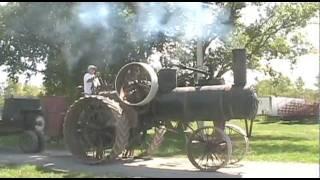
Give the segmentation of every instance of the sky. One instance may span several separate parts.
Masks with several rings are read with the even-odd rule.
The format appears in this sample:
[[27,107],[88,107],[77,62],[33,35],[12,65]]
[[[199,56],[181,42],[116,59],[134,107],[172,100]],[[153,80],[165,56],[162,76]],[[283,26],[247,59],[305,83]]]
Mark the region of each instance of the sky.
[[[319,33],[320,35],[319,29],[319,25],[310,24],[304,29],[307,35],[308,41],[312,43],[315,48],[315,50],[309,54],[298,57],[297,63],[296,63],[291,70],[291,64],[289,60],[281,59],[275,59],[270,61],[270,66],[275,70],[279,72],[288,77],[292,82],[296,81],[300,77],[302,78],[305,84],[305,88],[313,89],[315,90],[318,88],[314,85],[318,82],[317,76],[319,76],[319,64],[320,60],[319,49]],[[247,83],[249,86],[253,85],[257,83],[256,78],[260,81],[268,78],[261,72],[254,71],[250,70],[247,70]],[[233,83],[233,77],[229,71],[224,76],[226,83]],[[262,64],[264,63],[262,60]]]
[[[319,23],[319,18],[315,18],[311,20],[313,23],[307,25],[307,27],[303,29],[304,35],[305,33],[307,40],[317,49],[312,53],[308,54],[298,58],[298,61],[293,70],[291,70],[289,61],[285,60],[275,60],[271,61],[271,66],[276,70],[282,73],[287,76],[294,82],[299,76],[305,81],[305,88],[316,89],[315,83],[317,82],[317,78],[316,78],[319,74],[319,57],[320,59],[319,50],[319,33],[320,35],[319,28],[320,24]],[[262,80],[266,78],[263,74],[255,71],[248,70],[247,79],[247,85],[253,85],[258,82],[254,79]],[[257,16],[256,17],[257,10],[251,7],[247,7],[243,12],[244,15],[242,20],[249,24],[255,20]],[[40,86],[43,80],[43,75],[39,74],[30,78],[29,84]],[[7,74],[3,71],[4,67],[0,67],[0,85],[6,81]],[[227,83],[233,83],[233,78],[229,71],[223,76]],[[20,81],[23,82],[25,81],[25,77],[20,75]],[[0,5],[3,5],[7,2],[0,2]]]
[[[316,89],[318,88],[314,85],[318,82],[317,76],[319,75],[319,66],[320,56],[319,51],[320,44],[319,46],[320,36],[319,38],[320,31],[319,33],[320,26],[319,17],[315,17],[311,19],[307,26],[301,30],[306,37],[307,41],[312,44],[315,49],[314,51],[306,55],[299,57],[296,66],[295,64],[293,70],[291,68],[289,60],[281,59],[283,60],[273,60],[269,63],[275,70],[282,73],[290,78],[294,82],[297,78],[301,77],[305,83],[305,88]],[[250,24],[256,20],[258,16],[254,15],[259,12],[253,7],[248,6],[242,11],[243,15],[241,20],[246,24]],[[247,78],[248,85],[251,85],[257,83],[255,80],[256,76],[260,80],[267,78],[261,73],[257,72],[253,72],[250,70],[248,70]],[[234,78],[227,74],[225,76],[226,82],[232,83]]]

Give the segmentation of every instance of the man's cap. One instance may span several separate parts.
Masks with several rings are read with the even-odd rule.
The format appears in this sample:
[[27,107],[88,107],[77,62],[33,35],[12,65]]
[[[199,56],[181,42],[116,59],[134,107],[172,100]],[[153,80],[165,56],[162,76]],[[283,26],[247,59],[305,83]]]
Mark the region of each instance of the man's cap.
[[89,65],[88,68],[88,70],[92,69],[96,69],[98,68],[94,65]]

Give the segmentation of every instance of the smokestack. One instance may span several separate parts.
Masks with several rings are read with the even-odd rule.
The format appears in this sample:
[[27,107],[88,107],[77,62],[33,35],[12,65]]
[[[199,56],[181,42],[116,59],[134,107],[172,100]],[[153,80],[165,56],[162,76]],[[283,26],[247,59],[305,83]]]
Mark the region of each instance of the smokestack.
[[246,85],[246,50],[244,49],[234,49],[232,50],[233,60],[232,58],[233,63],[232,70],[233,68],[234,82],[234,86],[238,86],[243,87]]

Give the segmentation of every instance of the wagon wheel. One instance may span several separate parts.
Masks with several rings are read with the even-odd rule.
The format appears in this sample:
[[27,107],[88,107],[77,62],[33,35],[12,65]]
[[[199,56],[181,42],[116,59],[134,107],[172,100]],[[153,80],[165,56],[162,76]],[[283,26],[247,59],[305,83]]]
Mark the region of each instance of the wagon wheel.
[[34,130],[36,131],[27,130],[22,133],[19,138],[19,146],[21,150],[25,153],[36,153],[40,152],[44,150],[45,142],[43,135],[41,132]]
[[204,128],[197,129],[191,136],[188,141],[187,146],[187,153],[189,161],[197,168],[203,171],[215,171],[220,168],[225,166],[229,161],[231,155],[232,149],[231,142],[228,136],[221,130],[217,128],[213,127],[202,127]]
[[119,110],[115,102],[108,99],[107,98],[91,96],[82,98],[73,105],[67,114],[64,126],[64,132],[66,144],[73,155],[86,164],[95,164],[116,158],[124,149],[127,143],[128,135],[128,126],[127,122]]
[[231,141],[232,147],[232,154],[229,162],[230,164],[234,164],[238,162],[244,158],[248,151],[249,145],[249,141],[244,130],[237,126],[232,124],[226,124],[225,128],[225,132],[227,136],[228,135]]

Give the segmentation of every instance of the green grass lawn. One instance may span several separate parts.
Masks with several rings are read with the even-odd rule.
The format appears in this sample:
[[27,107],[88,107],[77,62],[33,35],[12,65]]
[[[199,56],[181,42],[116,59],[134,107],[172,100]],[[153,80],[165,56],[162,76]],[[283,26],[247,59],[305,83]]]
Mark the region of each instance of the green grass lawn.
[[[249,139],[250,143],[250,150],[244,160],[255,161],[273,161],[292,162],[315,163],[319,163],[319,124],[315,123],[288,123],[284,121],[275,120],[273,121],[266,121],[258,120],[254,122],[252,137]],[[168,132],[165,136],[165,140],[155,155],[156,156],[164,157],[173,156],[182,156],[186,157],[185,139],[182,134],[176,134]],[[6,145],[15,146],[15,142],[18,138],[14,136],[9,136],[5,137],[0,137],[0,146]],[[63,141],[57,144],[53,143],[47,144],[47,148],[64,148]],[[244,121],[236,120],[232,120],[227,123],[238,125],[244,129]]]
[[[291,162],[314,163],[319,163],[319,124],[312,124],[290,123],[278,122],[269,123],[259,122],[255,122],[253,126],[253,133],[251,138],[249,139],[250,143],[250,151],[245,160],[264,161],[274,161]],[[231,123],[237,124],[241,126],[242,122],[236,121]]]
[[97,176],[90,174],[86,173],[72,172],[66,172],[50,170],[45,168],[33,165],[0,165],[0,178],[119,178],[120,176],[109,174],[102,176]]
[[[291,162],[314,163],[319,163],[319,124],[316,123],[310,124],[292,123],[290,124],[280,121],[270,123],[263,121],[255,121],[253,125],[253,131],[252,136],[249,140],[250,146],[249,154],[243,160],[256,161],[274,161]],[[164,157],[173,155],[182,156],[186,156],[185,142],[184,137],[176,134],[168,133],[163,144],[157,152],[156,155]],[[244,121],[232,120],[227,123],[238,125],[244,129]]]
[[[250,150],[248,155],[243,159],[249,161],[266,161],[291,162],[314,163],[319,163],[319,124],[315,123],[308,124],[306,123],[288,123],[281,121],[275,121],[271,122],[259,120],[254,121],[252,137],[249,139],[250,143]],[[90,175],[79,173],[66,173],[49,171],[35,166],[29,165],[16,166],[12,165],[0,166],[0,177],[78,177],[95,177]],[[182,156],[186,158],[185,137],[181,134],[176,134],[168,132],[165,136],[165,140],[162,145],[156,153],[155,156],[165,157],[174,156]],[[13,136],[9,136],[5,137],[0,137],[0,145],[16,146],[17,137]],[[240,127],[244,128],[244,121],[232,120],[227,123],[239,125]],[[65,147],[60,142],[58,145],[54,144],[50,144],[46,147]]]
[[0,177],[3,178],[91,178],[95,176],[85,174],[83,173],[76,173],[56,172],[52,171],[39,167],[32,165],[0,165]]
[[19,144],[17,144],[19,137],[18,135],[12,135],[8,136],[0,136],[0,146],[16,146]]

